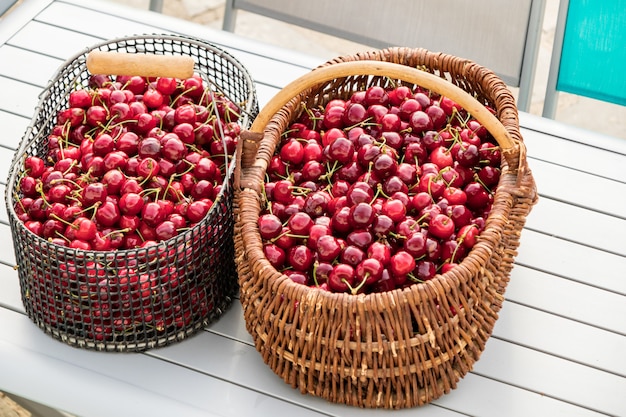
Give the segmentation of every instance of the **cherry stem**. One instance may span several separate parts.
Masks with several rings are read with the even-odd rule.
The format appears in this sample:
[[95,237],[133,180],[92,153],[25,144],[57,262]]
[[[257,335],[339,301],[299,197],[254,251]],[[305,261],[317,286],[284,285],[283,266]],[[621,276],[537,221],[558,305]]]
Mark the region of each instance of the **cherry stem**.
[[327,172],[324,174],[320,176],[320,181],[325,180],[326,180],[331,184],[332,184],[331,179],[335,172],[339,169],[338,165],[338,161],[334,160],[336,161],[333,161],[333,165],[331,168],[328,164],[328,161],[326,164]]
[[51,218],[55,219],[72,228],[76,230],[77,228],[78,230],[78,226],[60,217],[54,213],[51,213],[50,216]]
[[126,233],[131,231],[131,229],[129,228],[123,228],[125,229],[113,230],[106,234],[101,237],[106,238],[108,238],[112,236],[116,236],[117,235]]
[[[355,287],[351,289],[352,295],[356,295],[360,289],[364,286],[367,280],[371,274],[368,272],[366,272],[361,282]],[[350,287],[349,283],[348,286]]]
[[488,187],[484,183],[476,173],[474,176],[475,181],[479,183],[489,194],[493,194],[492,190]]
[[317,277],[316,272],[319,265],[319,261],[315,261],[313,265],[313,267],[312,276],[316,287],[319,287],[320,285],[317,279]]
[[64,235],[65,234],[58,232],[60,231],[55,231],[55,235],[58,237],[62,238],[64,240],[69,243],[72,241]]
[[408,273],[410,274],[407,274],[408,279],[416,283],[422,283],[425,281],[416,277],[413,273]]

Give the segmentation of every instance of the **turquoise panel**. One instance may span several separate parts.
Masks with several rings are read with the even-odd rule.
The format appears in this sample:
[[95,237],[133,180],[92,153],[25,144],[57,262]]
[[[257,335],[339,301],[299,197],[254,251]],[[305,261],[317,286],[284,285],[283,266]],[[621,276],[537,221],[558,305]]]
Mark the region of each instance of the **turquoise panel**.
[[565,29],[562,54],[557,85],[557,90],[619,104],[626,105],[626,0],[570,0]]

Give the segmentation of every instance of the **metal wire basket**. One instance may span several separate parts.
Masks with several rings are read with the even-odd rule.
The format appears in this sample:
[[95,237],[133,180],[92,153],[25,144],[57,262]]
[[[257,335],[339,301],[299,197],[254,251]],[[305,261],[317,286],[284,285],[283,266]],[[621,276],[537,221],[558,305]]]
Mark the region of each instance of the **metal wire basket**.
[[86,67],[87,55],[93,51],[118,52],[131,54],[182,55],[193,58],[195,73],[200,75],[212,92],[222,94],[238,107],[240,115],[238,122],[242,129],[248,127],[258,111],[258,106],[254,84],[246,69],[230,54],[204,41],[172,35],[140,35],[103,42],[85,50],[66,61],[60,68],[42,94],[34,116],[12,161],[6,193],[6,200],[16,257],[22,300],[28,315],[44,332],[71,346],[104,351],[139,351],[166,345],[189,337],[220,316],[230,304],[238,289],[234,256],[232,202],[235,159],[230,155],[225,155],[222,187],[205,217],[174,237],[143,248],[105,251],[76,249],[57,244],[30,231],[18,217],[14,205],[20,195],[19,180],[25,171],[24,160],[29,155],[46,155],[48,145],[47,137],[55,125],[58,112],[68,106],[68,96],[72,90],[88,87],[91,75]]

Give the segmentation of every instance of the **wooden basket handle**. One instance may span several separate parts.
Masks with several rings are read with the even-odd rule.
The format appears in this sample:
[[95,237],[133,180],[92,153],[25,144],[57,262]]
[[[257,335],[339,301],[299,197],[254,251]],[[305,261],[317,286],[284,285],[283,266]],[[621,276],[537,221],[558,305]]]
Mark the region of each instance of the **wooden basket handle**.
[[153,77],[171,77],[183,79],[191,77],[194,73],[194,61],[191,56],[181,55],[169,55],[139,54],[119,52],[109,52],[93,50],[88,55],[86,61],[88,71],[93,74],[119,75]]
[[249,130],[256,133],[262,133],[270,120],[283,106],[300,93],[318,84],[342,77],[357,75],[372,75],[385,76],[413,83],[454,100],[483,125],[492,135],[503,150],[510,150],[516,146],[503,124],[482,104],[461,88],[433,74],[403,65],[373,60],[361,60],[363,61],[344,62],[318,68],[291,82],[275,95],[264,107],[257,116]]

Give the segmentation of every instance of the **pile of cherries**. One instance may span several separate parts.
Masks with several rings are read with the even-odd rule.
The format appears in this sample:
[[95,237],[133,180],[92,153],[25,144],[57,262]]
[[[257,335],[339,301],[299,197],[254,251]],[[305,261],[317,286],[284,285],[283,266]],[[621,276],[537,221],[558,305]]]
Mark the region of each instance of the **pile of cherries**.
[[258,225],[266,257],[273,266],[296,282],[334,292],[367,293],[387,291],[426,281],[458,264],[473,247],[485,225],[500,176],[501,152],[497,143],[485,128],[454,101],[421,88],[374,86],[354,93],[349,99],[333,99],[324,106],[305,109],[283,134],[267,170],[265,186],[266,205],[259,216]]
[[233,155],[240,130],[237,106],[221,93],[209,89],[199,75],[184,79],[162,77],[150,79],[138,76],[111,76],[93,75],[89,81],[89,87],[75,90],[69,94],[68,107],[58,111],[56,124],[48,136],[45,155],[33,155],[25,157],[23,174],[19,177],[18,194],[14,206],[17,216],[31,232],[56,244],[77,249],[103,251],[144,247],[169,239],[194,226],[206,216],[221,189],[230,156]]

